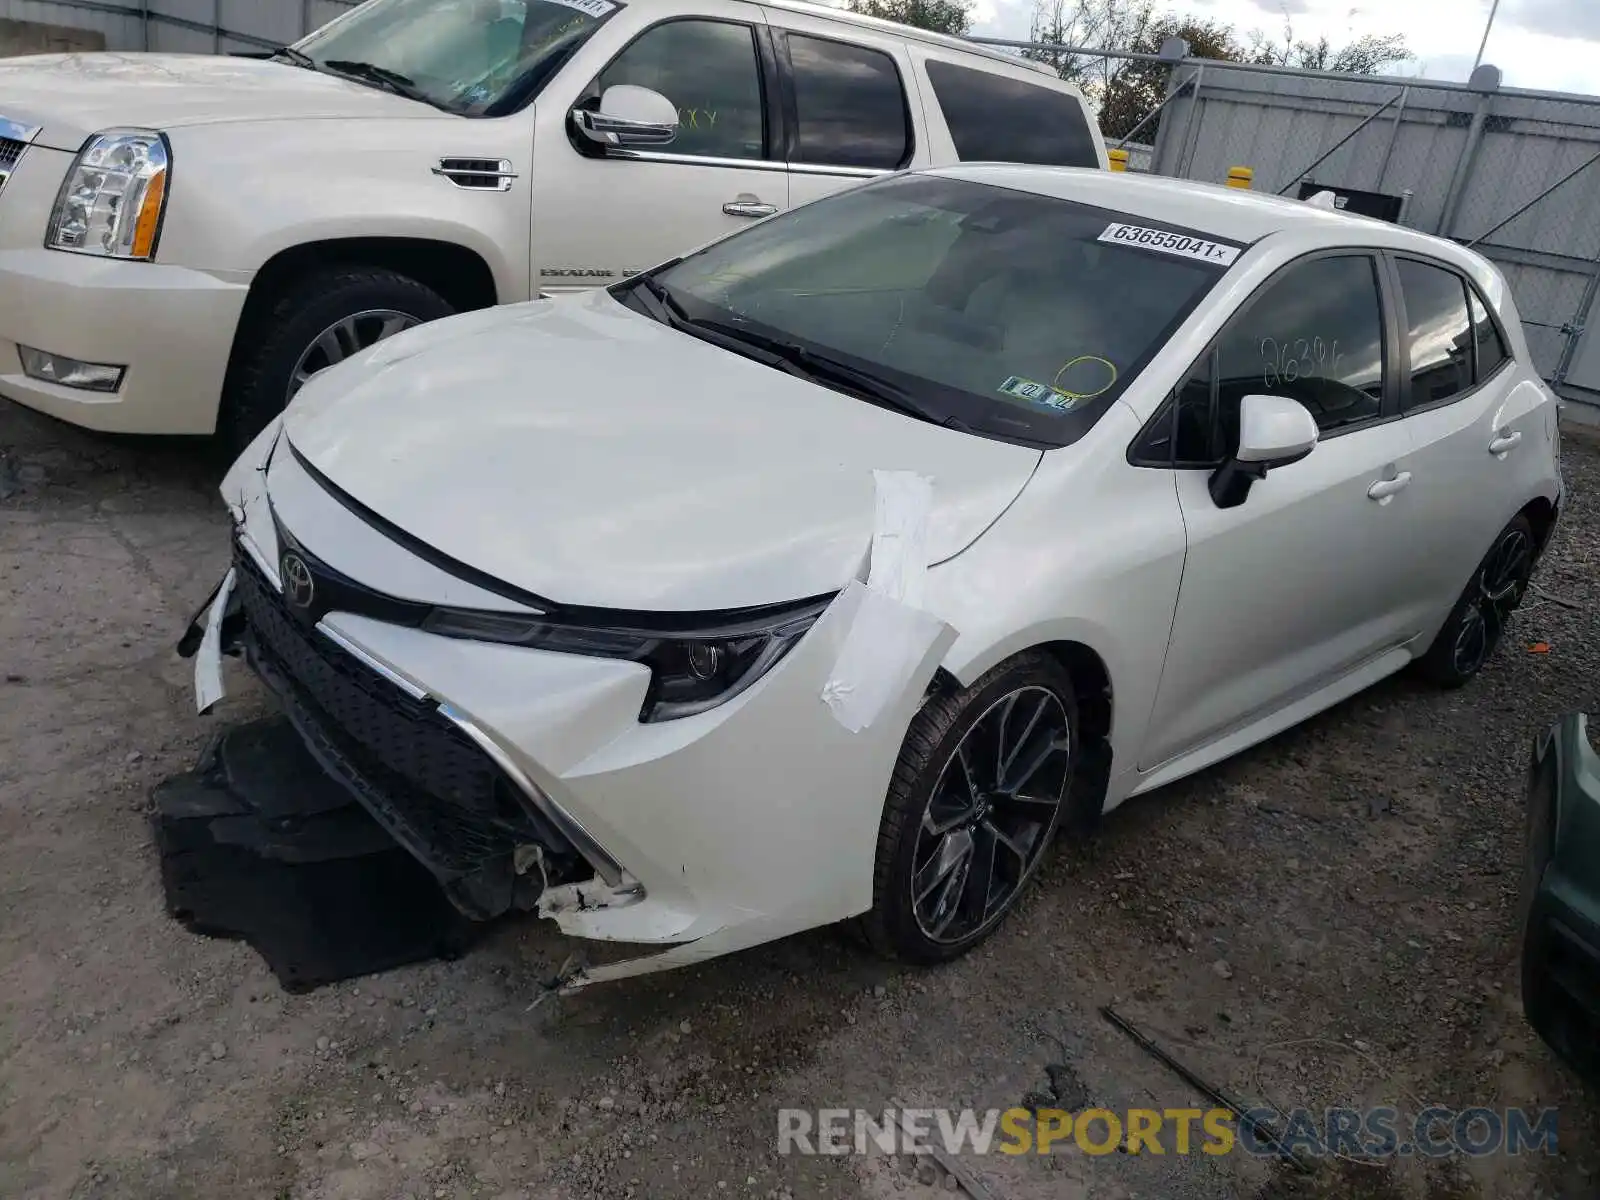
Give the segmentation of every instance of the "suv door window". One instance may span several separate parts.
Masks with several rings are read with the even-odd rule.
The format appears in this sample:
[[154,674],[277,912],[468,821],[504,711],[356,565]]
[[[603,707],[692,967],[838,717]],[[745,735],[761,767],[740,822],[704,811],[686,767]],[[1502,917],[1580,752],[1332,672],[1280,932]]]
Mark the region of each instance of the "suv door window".
[[889,54],[852,44],[791,33],[785,35],[792,72],[798,130],[793,158],[796,163],[894,170],[909,159],[912,143],[907,104],[898,69]]
[[1013,77],[929,59],[924,65],[959,158],[964,161],[984,161],[1088,167],[1099,167],[1096,145],[1081,104],[1070,94],[1056,88],[1031,84]]
[[1366,255],[1322,257],[1290,268],[1258,293],[1181,387],[1175,397],[1172,460],[1175,465],[1214,465],[1237,447],[1241,401],[1246,394],[1281,395],[1300,401],[1313,415],[1324,434],[1375,419],[1381,414],[1385,383],[1383,317],[1375,260]]
[[679,115],[678,137],[661,150],[674,154],[735,159],[759,159],[765,156],[765,125],[760,72],[752,27],[736,23],[696,19],[669,21],[646,31],[603,70],[589,91],[591,104],[609,87],[625,83],[648,88],[662,94],[677,107]]
[[1407,411],[1430,404],[1447,402],[1474,387],[1473,356],[1474,336],[1465,281],[1455,273],[1417,260],[1399,259],[1397,263],[1409,333],[1410,378],[1402,393],[1402,409]]

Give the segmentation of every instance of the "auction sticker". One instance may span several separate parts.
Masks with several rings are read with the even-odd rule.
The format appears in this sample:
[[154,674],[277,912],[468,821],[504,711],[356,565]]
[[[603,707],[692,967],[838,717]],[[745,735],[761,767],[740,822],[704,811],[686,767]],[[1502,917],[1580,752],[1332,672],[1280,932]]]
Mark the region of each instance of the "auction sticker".
[[605,17],[616,8],[616,4],[606,0],[554,0],[555,3],[577,10],[597,19]]
[[1241,253],[1241,247],[1155,228],[1113,222],[1100,234],[1097,240],[1106,243],[1128,245],[1226,267],[1231,265]]

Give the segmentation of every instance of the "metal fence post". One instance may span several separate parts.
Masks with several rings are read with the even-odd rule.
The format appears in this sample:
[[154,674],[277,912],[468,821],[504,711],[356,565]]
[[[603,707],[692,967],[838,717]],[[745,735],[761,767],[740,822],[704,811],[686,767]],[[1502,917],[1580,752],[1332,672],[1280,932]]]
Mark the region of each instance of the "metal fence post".
[[1403,123],[1411,89],[1408,85],[1402,89],[1391,131],[1384,154],[1380,162],[1372,190],[1379,192],[1383,192],[1383,182],[1393,155]]
[[140,10],[141,20],[141,48],[146,52],[151,50],[151,23],[150,0],[141,0]]
[[1472,174],[1495,92],[1500,87],[1501,75],[1498,69],[1486,64],[1473,72],[1468,86],[1480,95],[1437,222],[1433,232],[1440,236],[1449,237],[1466,186]]
[[1596,298],[1600,293],[1600,254],[1596,255],[1584,291],[1572,319],[1560,328],[1566,340],[1559,359],[1549,381],[1552,388],[1558,389],[1564,384],[1571,369],[1591,316]]

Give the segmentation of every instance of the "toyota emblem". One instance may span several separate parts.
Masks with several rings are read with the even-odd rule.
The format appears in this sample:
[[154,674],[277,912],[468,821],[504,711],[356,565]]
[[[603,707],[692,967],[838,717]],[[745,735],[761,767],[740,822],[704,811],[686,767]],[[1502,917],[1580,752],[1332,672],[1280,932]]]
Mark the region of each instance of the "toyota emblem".
[[298,609],[309,609],[314,599],[315,589],[314,581],[310,570],[304,559],[294,552],[284,554],[281,564],[284,594],[289,604]]

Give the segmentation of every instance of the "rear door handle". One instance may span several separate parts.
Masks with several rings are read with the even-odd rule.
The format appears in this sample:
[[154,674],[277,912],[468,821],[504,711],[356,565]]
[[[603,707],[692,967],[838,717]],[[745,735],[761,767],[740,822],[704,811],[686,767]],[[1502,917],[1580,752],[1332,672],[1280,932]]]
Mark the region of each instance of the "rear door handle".
[[724,204],[721,208],[725,215],[748,218],[761,218],[773,215],[778,211],[775,205],[763,202],[753,196],[744,195]]
[[1381,504],[1386,504],[1393,496],[1406,488],[1411,481],[1412,476],[1410,472],[1401,472],[1393,478],[1381,480],[1373,483],[1367,491],[1369,498]]
[[1496,437],[1489,445],[1488,449],[1491,454],[1502,457],[1520,443],[1523,434],[1519,431],[1512,431]]

